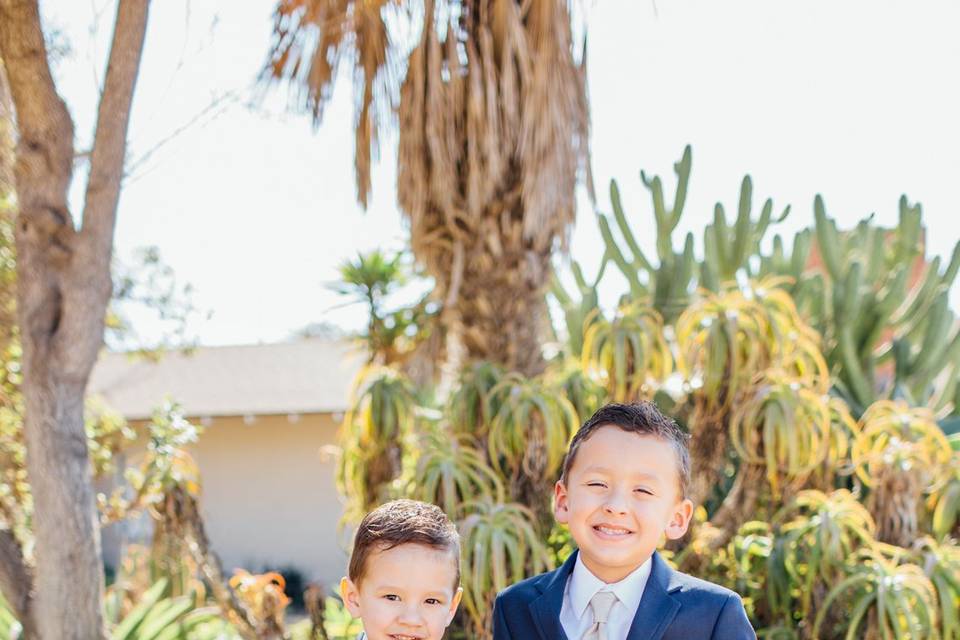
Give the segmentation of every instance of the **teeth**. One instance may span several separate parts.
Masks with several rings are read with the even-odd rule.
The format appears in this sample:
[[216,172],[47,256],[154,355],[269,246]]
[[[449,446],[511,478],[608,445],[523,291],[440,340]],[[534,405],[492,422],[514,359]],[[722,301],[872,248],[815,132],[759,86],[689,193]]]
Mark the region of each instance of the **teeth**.
[[627,530],[618,528],[613,528],[602,526],[597,526],[596,529],[606,534],[611,535],[625,535],[629,533]]

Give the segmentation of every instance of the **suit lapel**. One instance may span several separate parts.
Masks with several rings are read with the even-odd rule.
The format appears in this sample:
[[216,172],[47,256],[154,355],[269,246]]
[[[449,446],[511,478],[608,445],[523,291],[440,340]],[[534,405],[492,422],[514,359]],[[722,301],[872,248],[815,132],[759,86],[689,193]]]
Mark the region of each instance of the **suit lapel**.
[[627,640],[659,640],[678,612],[681,604],[669,594],[680,587],[671,585],[671,579],[674,572],[660,557],[655,551],[651,558],[652,568],[633,622],[627,635]]
[[542,640],[566,640],[567,636],[564,632],[560,623],[560,615],[567,581],[574,567],[578,551],[574,551],[562,566],[547,577],[543,587],[541,595],[530,603],[529,607]]

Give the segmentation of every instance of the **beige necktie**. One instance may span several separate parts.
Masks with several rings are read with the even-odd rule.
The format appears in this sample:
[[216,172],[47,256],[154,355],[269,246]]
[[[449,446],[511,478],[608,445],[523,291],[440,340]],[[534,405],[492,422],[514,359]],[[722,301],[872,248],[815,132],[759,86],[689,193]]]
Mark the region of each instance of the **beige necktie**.
[[607,622],[611,609],[617,600],[617,596],[611,592],[601,592],[596,593],[591,599],[589,604],[594,616],[594,623],[583,636],[581,640],[608,640],[607,627]]

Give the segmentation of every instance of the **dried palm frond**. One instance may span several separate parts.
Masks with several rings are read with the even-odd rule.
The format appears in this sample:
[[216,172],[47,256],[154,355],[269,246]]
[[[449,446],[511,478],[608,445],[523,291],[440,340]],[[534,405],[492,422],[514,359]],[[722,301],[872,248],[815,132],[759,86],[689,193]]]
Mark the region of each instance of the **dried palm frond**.
[[394,0],[281,0],[276,12],[273,47],[264,72],[268,78],[289,80],[299,101],[318,121],[331,94],[339,63],[347,57],[353,64],[356,108],[356,168],[359,201],[365,205],[370,191],[370,160],[377,150],[378,132],[389,123],[399,130],[397,197],[410,225],[413,252],[437,281],[437,291],[447,302],[446,324],[457,328],[470,360],[490,359],[531,375],[543,367],[537,340],[544,312],[542,295],[550,279],[550,255],[560,241],[564,243],[575,214],[575,187],[579,178],[589,179],[585,64],[579,45],[574,45],[568,3],[549,0],[472,0],[426,0],[417,3]]

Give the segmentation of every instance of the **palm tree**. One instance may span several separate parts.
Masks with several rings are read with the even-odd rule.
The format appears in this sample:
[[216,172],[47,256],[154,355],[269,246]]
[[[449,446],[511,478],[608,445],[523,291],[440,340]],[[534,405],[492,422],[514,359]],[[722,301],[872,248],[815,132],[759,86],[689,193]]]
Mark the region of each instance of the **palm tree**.
[[319,123],[343,58],[353,66],[356,112],[356,179],[358,200],[365,206],[371,190],[370,163],[381,131],[391,125],[399,130],[397,197],[410,225],[413,252],[437,283],[437,293],[444,306],[443,324],[456,338],[467,361],[488,360],[530,376],[543,368],[539,336],[547,321],[544,294],[551,277],[550,255],[564,240],[574,219],[576,180],[588,176],[588,115],[583,48],[575,45],[568,2],[554,0],[279,0],[266,76],[289,82],[298,100]]

